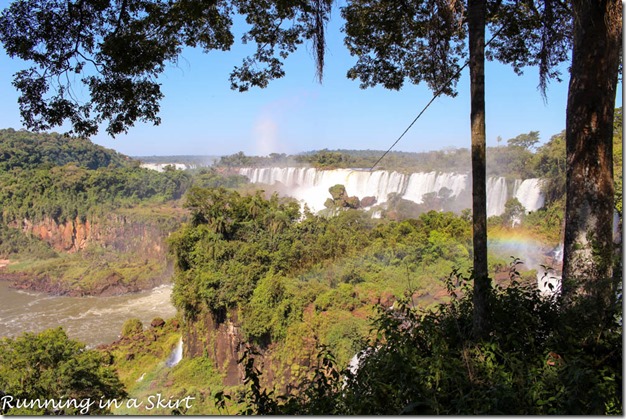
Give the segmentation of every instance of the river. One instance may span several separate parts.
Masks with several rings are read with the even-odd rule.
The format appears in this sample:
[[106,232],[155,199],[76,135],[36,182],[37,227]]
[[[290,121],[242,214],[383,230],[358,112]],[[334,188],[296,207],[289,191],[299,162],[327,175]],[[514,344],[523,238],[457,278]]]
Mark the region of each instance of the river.
[[52,296],[48,294],[12,289],[7,281],[0,281],[0,337],[15,337],[26,331],[39,332],[49,328],[62,326],[70,338],[84,342],[90,347],[112,342],[119,337],[124,321],[129,318],[139,318],[147,327],[155,316],[167,319],[175,316],[176,310],[171,302],[172,286],[168,284],[140,293],[108,297],[78,297]]

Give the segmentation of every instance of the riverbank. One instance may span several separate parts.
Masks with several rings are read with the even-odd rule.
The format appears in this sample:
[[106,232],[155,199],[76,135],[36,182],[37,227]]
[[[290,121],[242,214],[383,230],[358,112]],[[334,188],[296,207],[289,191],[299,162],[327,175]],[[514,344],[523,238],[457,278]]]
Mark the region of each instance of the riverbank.
[[13,261],[6,259],[0,260],[0,281],[8,283],[10,287],[18,290],[43,293],[56,296],[81,297],[109,297],[136,293],[150,290],[161,285],[170,284],[173,270],[171,264],[166,261],[152,260],[141,260],[137,261],[90,258],[74,255],[70,255],[47,260],[27,261]]

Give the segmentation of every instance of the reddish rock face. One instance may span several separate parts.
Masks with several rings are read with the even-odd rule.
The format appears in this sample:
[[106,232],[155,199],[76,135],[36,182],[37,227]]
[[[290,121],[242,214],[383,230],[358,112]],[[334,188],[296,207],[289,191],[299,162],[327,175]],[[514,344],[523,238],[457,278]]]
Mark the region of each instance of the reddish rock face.
[[244,341],[242,334],[237,326],[236,311],[232,311],[234,317],[218,324],[211,314],[206,313],[200,318],[193,322],[193,326],[186,328],[184,351],[184,357],[191,358],[201,356],[206,353],[213,361],[217,369],[224,374],[223,384],[227,386],[243,384],[244,372],[242,366],[237,363],[241,355],[242,346]]
[[116,215],[110,215],[99,220],[89,220],[83,221],[79,218],[61,223],[47,217],[41,222],[33,223],[28,220],[23,220],[21,225],[12,225],[27,233],[32,234],[49,243],[55,250],[72,253],[85,249],[90,244],[97,244],[117,250],[139,252],[147,257],[165,257],[166,247],[163,242],[168,233],[155,224],[130,220],[124,216]]

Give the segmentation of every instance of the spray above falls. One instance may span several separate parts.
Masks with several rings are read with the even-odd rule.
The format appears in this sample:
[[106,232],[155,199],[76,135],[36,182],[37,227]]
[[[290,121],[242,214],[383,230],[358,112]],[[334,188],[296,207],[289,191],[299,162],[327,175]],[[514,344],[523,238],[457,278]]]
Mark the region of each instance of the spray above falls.
[[[306,204],[314,212],[324,209],[324,202],[330,197],[329,188],[338,184],[344,185],[348,194],[359,198],[374,197],[378,205],[387,202],[389,194],[396,194],[404,199],[420,204],[424,195],[431,193],[439,193],[445,189],[449,199],[460,199],[471,195],[471,180],[468,174],[441,172],[418,172],[407,174],[394,171],[378,170],[374,171],[354,169],[319,170],[314,168],[294,167],[266,167],[262,168],[241,168],[238,173],[245,176],[253,183],[261,183],[271,185],[282,184],[288,191],[288,195]],[[500,215],[504,212],[507,200],[513,197],[517,198],[527,211],[535,211],[543,206],[544,198],[540,188],[540,179],[516,180],[510,183],[503,177],[489,177],[487,185],[487,216]]]

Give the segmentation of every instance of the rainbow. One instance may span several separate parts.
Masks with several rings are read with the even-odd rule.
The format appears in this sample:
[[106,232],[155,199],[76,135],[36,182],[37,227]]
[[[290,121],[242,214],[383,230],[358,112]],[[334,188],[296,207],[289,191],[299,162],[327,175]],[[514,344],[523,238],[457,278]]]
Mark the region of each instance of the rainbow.
[[491,255],[509,260],[511,256],[518,258],[523,262],[522,269],[535,269],[543,272],[541,265],[549,266],[556,270],[560,270],[561,261],[559,257],[560,243],[549,243],[528,231],[520,229],[499,229],[488,234],[488,250]]

